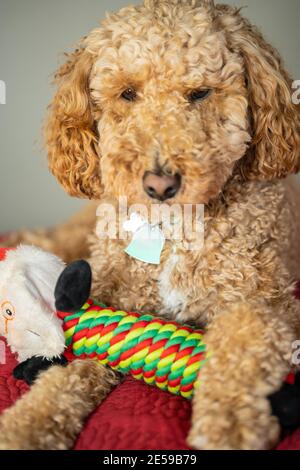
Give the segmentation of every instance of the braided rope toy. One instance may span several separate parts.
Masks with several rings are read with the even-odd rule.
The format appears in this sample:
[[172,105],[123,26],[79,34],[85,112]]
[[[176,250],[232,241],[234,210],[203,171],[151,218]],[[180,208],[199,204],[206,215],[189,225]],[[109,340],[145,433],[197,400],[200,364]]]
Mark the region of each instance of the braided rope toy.
[[99,362],[123,373],[130,373],[134,378],[143,380],[148,384],[155,385],[161,389],[191,399],[195,390],[199,385],[199,372],[208,357],[203,339],[203,331],[180,325],[172,321],[166,321],[152,315],[141,315],[137,313],[110,308],[90,298],[79,311],[72,314],[60,312],[58,314],[63,321],[63,326],[67,346],[76,357],[85,356],[97,359]]

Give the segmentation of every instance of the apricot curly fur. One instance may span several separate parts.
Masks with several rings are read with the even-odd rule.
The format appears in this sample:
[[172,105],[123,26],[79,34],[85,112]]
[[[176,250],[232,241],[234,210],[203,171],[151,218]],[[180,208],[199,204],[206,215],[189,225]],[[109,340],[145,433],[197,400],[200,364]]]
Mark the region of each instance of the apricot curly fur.
[[38,449],[49,450],[61,450],[70,448],[81,429],[84,421],[93,410],[107,395],[117,383],[117,377],[112,371],[91,360],[76,360],[65,367],[55,366],[40,374],[35,384],[29,392],[22,396],[14,406],[4,412],[0,417],[0,427],[1,431],[0,450],[12,449],[17,450],[34,450]]
[[[278,438],[278,422],[271,414],[267,396],[278,388],[290,366],[293,340],[299,339],[299,303],[293,297],[294,281],[300,273],[299,222],[299,194],[290,179],[281,179],[299,169],[300,120],[298,107],[291,100],[291,81],[277,52],[236,8],[199,0],[145,0],[143,5],[126,7],[110,15],[82,41],[57,74],[58,89],[49,109],[46,133],[50,169],[69,194],[117,204],[118,196],[126,195],[130,204],[143,202],[149,209],[154,202],[144,193],[142,181],[145,171],[157,171],[182,174],[182,188],[171,202],[181,205],[186,203],[205,204],[205,227],[204,246],[197,251],[182,250],[181,242],[167,241],[159,266],[147,265],[124,254],[125,240],[99,239],[99,229],[84,232],[90,248],[90,261],[94,272],[93,294],[103,301],[123,309],[153,312],[166,317],[207,327],[207,345],[213,354],[201,373],[202,384],[194,399],[192,422],[188,442],[197,449],[264,449],[272,447]],[[27,396],[4,414],[2,420],[9,435],[16,426],[7,419],[15,413],[18,421],[19,448],[69,448],[86,412],[80,407],[81,393],[78,398],[80,416],[70,410],[73,397],[63,399],[66,410],[60,409],[61,395],[69,386],[68,369],[53,370],[43,375]],[[197,88],[213,90],[205,101],[192,104],[187,98],[190,91]],[[135,88],[138,97],[132,102],[121,100],[121,94],[128,87]],[[82,248],[82,227],[77,221],[81,234],[66,254],[68,258]],[[54,230],[66,239],[74,234],[74,223]],[[60,422],[55,424],[43,403],[45,395],[51,401],[51,414],[59,412]],[[83,382],[85,398],[95,385],[95,369],[90,381]],[[27,422],[36,422],[40,432],[40,439],[33,438]],[[61,238],[50,237],[53,251],[62,251]],[[63,383],[49,394],[47,380],[57,383],[60,376]],[[37,402],[40,420],[33,420]],[[95,217],[90,217],[88,228],[95,222]],[[49,425],[42,427],[44,418]],[[62,437],[64,428],[68,438]]]

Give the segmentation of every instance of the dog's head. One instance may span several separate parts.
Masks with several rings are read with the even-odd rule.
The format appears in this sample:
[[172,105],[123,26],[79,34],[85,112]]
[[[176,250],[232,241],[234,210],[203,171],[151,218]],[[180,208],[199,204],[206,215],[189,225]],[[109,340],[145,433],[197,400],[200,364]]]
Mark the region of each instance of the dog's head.
[[211,0],[146,0],[142,6],[124,8],[117,13],[108,15],[105,21],[88,35],[57,73],[58,90],[50,107],[46,130],[50,169],[71,195],[99,199],[102,194],[113,196],[126,195],[130,202],[172,201],[180,203],[205,203],[218,195],[231,175],[238,173],[242,178],[263,180],[280,178],[299,169],[300,122],[298,107],[292,103],[291,83],[277,53],[236,9],[226,6],[214,6]]

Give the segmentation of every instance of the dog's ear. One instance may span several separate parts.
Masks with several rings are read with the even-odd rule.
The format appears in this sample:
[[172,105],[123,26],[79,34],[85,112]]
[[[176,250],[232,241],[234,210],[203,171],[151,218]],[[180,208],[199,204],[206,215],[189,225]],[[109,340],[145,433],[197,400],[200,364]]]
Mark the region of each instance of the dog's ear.
[[249,111],[251,126],[252,141],[247,154],[240,164],[240,169],[245,179],[252,179],[267,180],[285,177],[288,173],[297,173],[300,168],[300,108],[292,102],[292,82],[284,68],[278,52],[266,42],[260,32],[239,14],[238,10],[234,12],[224,9],[224,14],[219,17],[225,30],[229,30],[228,39],[233,50],[243,56],[246,78],[246,84],[248,89]]
[[67,54],[67,62],[60,67],[55,76],[58,89],[50,106],[45,128],[46,146],[47,144],[49,168],[70,195],[80,197],[87,197],[91,199],[97,199],[100,191],[100,180],[99,157],[97,150],[97,143],[98,139],[92,112],[89,89],[89,78],[93,62],[93,56],[83,46],[71,54]]

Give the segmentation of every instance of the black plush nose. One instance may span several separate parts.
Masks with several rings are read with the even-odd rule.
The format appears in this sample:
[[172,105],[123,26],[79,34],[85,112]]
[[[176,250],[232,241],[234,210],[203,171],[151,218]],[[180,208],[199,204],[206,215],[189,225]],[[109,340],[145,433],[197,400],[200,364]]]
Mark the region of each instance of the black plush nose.
[[145,172],[143,179],[143,185],[144,189],[148,196],[155,199],[162,201],[173,198],[178,192],[181,186],[181,177],[179,174],[171,175],[159,175],[152,172]]

